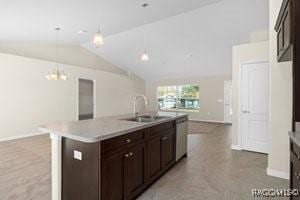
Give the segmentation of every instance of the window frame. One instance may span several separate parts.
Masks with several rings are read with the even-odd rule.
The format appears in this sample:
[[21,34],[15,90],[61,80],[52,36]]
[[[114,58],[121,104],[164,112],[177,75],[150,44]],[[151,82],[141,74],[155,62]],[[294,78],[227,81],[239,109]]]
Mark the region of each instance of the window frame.
[[[156,91],[156,97],[158,110],[164,112],[174,112],[191,113],[199,113],[200,106],[198,104],[198,109],[192,110],[194,111],[189,111],[187,110],[183,111],[183,109],[179,109],[178,107],[179,107],[178,97],[179,93],[179,87],[186,86],[198,86],[199,94],[198,100],[200,101],[200,85],[198,84],[182,84],[178,85],[161,85],[157,86]],[[176,108],[171,110],[164,110],[160,109],[159,105],[158,88],[160,88],[161,87],[176,87],[176,95],[175,99],[176,104]]]

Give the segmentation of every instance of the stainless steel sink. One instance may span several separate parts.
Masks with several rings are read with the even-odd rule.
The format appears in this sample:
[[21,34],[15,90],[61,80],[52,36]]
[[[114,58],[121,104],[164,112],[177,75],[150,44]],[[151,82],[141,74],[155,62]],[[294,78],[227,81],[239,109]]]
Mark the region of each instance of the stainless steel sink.
[[170,118],[166,116],[162,116],[148,115],[141,115],[143,116],[133,117],[123,119],[121,119],[127,121],[142,122],[147,123],[156,121],[168,118]]

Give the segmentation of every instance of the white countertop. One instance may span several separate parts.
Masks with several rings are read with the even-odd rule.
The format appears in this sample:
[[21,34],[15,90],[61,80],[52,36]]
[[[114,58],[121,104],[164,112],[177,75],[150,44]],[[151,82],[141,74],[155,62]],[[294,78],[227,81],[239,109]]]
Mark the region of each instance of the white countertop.
[[144,113],[140,115],[149,114],[154,114],[158,116],[165,116],[170,118],[165,118],[157,121],[144,123],[145,122],[137,122],[121,120],[125,118],[133,117],[133,114],[129,115],[124,115],[108,117],[104,117],[87,120],[67,122],[45,125],[39,126],[38,129],[43,132],[46,133],[56,134],[60,136],[83,142],[91,143],[96,142],[118,136],[155,125],[174,120],[189,115],[185,113],[167,112],[159,112],[155,113]]

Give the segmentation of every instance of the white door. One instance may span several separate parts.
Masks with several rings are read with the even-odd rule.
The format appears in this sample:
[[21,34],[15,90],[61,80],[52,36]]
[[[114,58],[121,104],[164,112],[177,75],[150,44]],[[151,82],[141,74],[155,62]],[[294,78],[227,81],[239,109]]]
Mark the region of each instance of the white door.
[[268,130],[269,110],[268,112],[269,104],[269,64],[267,63],[253,63],[242,65],[242,85],[241,89],[242,99],[242,110],[242,149],[257,152],[268,153]]
[[224,81],[224,122],[227,123],[232,123],[232,81],[230,80],[226,81]]

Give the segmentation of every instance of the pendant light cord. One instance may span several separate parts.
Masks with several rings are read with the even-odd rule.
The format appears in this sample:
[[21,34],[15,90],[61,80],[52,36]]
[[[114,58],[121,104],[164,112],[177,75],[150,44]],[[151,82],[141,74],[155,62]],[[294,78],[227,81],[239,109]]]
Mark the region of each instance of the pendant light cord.
[[56,43],[56,58],[57,56],[56,60],[57,70],[59,70],[58,64],[59,54],[59,32],[60,28],[56,28],[57,32]]

